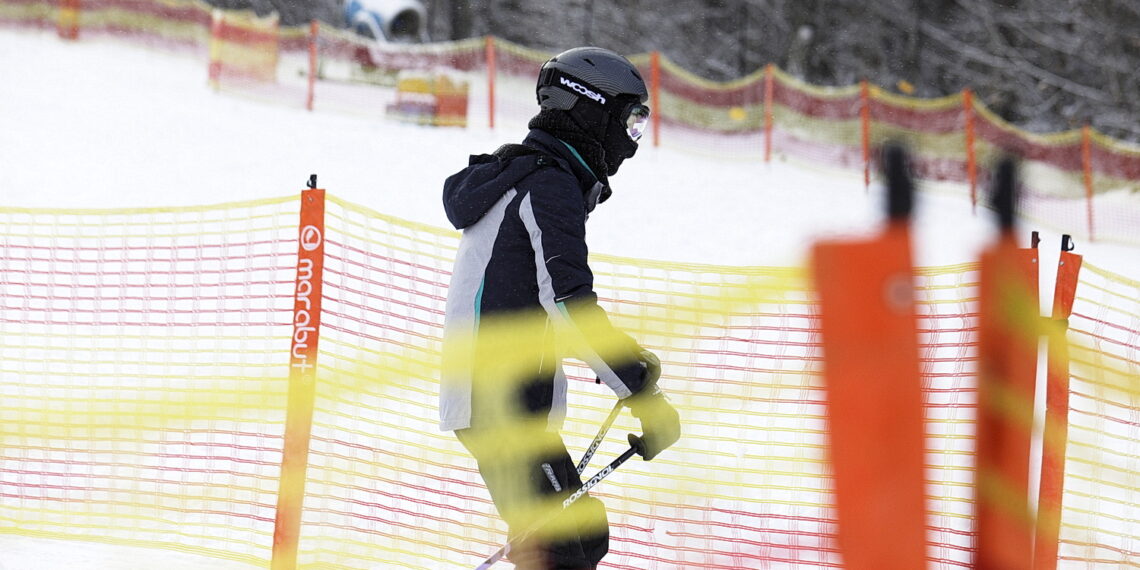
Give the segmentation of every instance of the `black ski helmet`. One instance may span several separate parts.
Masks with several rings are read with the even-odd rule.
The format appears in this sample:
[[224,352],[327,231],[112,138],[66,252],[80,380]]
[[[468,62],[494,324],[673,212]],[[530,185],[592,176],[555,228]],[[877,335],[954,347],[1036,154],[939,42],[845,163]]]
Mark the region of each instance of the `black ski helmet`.
[[610,50],[597,47],[579,47],[562,52],[544,63],[540,70],[536,89],[537,101],[544,112],[554,111],[564,113],[602,148],[606,176],[615,174],[622,162],[636,153],[639,134],[635,134],[629,120],[634,113],[646,121],[650,110],[644,104],[648,98],[648,92],[644,81],[637,69],[628,59]]
[[538,104],[544,109],[570,110],[583,98],[600,105],[610,112],[621,112],[620,108],[614,111],[618,98],[623,95],[636,97],[641,104],[648,100],[648,92],[644,81],[635,66],[626,58],[610,50],[597,47],[579,47],[562,52],[544,63],[541,68],[536,89]]

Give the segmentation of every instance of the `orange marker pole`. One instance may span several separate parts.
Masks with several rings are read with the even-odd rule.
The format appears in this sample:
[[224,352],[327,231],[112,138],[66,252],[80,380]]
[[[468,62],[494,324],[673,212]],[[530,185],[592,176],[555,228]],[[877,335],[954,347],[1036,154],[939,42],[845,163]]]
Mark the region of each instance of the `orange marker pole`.
[[765,66],[764,107],[765,118],[764,122],[765,154],[765,162],[770,162],[772,139],[773,117],[774,79],[774,65],[770,63]]
[[81,8],[81,0],[61,0],[59,10],[57,24],[57,32],[60,38],[68,40],[77,40],[79,35],[79,16]]
[[309,188],[303,192],[298,239],[298,256],[295,285],[295,300],[293,314],[293,334],[291,340],[289,389],[283,455],[277,504],[271,566],[272,570],[295,570],[297,563],[297,554],[314,404],[323,279],[325,190],[317,188],[314,175]]
[[317,73],[318,58],[317,47],[319,31],[319,20],[313,19],[310,24],[309,47],[308,45],[309,57],[309,67],[307,91],[306,104],[306,109],[312,111],[314,106],[315,88]]
[[495,122],[495,93],[496,71],[496,54],[493,36],[486,36],[485,41],[485,56],[487,69],[488,83],[488,108],[489,128],[494,130]]
[[1033,570],[1053,570],[1057,569],[1058,545],[1061,515],[1068,428],[1069,392],[1069,353],[1066,335],[1068,320],[1072,314],[1082,257],[1069,251],[1069,235],[1063,238],[1062,251],[1058,263],[1052,312],[1053,328],[1050,332],[1048,343],[1048,359],[1044,437],[1033,562]]
[[976,502],[977,552],[974,567],[979,570],[1027,570],[1031,567],[1035,523],[1030,513],[1028,486],[1038,351],[1041,328],[1038,291],[1039,256],[1036,248],[1019,249],[1014,238],[1013,226],[1016,191],[1013,161],[1006,160],[998,164],[994,177],[994,207],[999,216],[1001,232],[998,242],[982,253],[980,267],[978,357],[978,404],[976,438]]
[[210,86],[215,90],[219,89],[222,63],[221,61],[222,41],[223,11],[216,9],[211,14],[208,73],[208,81]]
[[972,211],[976,214],[977,196],[977,170],[975,148],[975,121],[973,105],[973,94],[971,89],[965,88],[963,92],[963,108],[965,136],[966,168],[966,175],[970,192]]
[[[884,161],[897,167],[886,172],[892,189],[891,222],[883,234],[871,240],[820,243],[813,248],[812,264],[815,286],[819,296],[830,459],[834,471],[838,522],[838,541],[845,567],[850,570],[911,570],[925,567],[926,533],[923,413],[910,237],[907,218],[913,188],[899,155],[891,149]],[[895,201],[905,193],[906,204]]]
[[861,137],[864,167],[865,190],[869,190],[870,172],[870,107],[869,84],[866,79],[861,82],[860,96],[861,104],[860,114],[861,120]]

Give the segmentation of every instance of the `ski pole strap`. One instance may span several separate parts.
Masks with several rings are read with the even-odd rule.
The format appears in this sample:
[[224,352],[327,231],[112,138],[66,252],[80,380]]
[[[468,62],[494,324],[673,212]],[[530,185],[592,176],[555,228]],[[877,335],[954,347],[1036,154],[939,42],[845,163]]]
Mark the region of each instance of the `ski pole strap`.
[[606,420],[605,420],[598,433],[591,444],[587,449],[576,467],[578,474],[581,474],[589,463],[598,448],[604,439],[610,428],[622,409],[623,404],[620,399],[614,406]]
[[[564,500],[561,509],[546,516],[526,531],[520,534],[514,539],[510,541],[476,567],[476,570],[487,570],[495,563],[503,558],[509,553],[511,544],[521,542],[562,513],[572,504],[586,494],[596,485],[624,463],[638,453],[637,448],[632,446],[631,447],[588,480],[577,490]],[[631,441],[638,436],[630,434]]]

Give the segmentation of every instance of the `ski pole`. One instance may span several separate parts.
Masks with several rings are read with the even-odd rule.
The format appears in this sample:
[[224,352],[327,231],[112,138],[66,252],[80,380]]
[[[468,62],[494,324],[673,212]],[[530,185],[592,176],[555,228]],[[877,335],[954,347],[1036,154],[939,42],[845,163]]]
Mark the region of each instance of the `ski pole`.
[[601,481],[634,455],[644,455],[644,445],[640,438],[633,434],[629,434],[630,448],[588,480],[578,489],[563,501],[561,509],[544,517],[530,528],[506,544],[476,567],[476,570],[487,570],[496,562],[502,559],[509,553],[511,544],[520,542],[554,519]]
[[609,429],[619,414],[623,406],[622,400],[618,400],[605,421],[591,444],[587,449],[576,467],[578,474],[581,474],[588,465],[594,454],[604,439]]

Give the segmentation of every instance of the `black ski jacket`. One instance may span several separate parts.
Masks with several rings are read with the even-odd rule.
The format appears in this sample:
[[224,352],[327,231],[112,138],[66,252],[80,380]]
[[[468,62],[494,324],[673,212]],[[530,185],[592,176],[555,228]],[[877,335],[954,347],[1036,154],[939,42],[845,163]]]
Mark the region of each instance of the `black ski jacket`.
[[445,180],[443,195],[444,210],[452,224],[463,231],[447,297],[440,409],[441,429],[450,430],[492,425],[511,416],[546,415],[549,425],[556,430],[565,415],[567,385],[560,361],[569,355],[582,361],[622,399],[643,389],[644,368],[637,359],[638,344],[612,327],[604,310],[597,305],[584,230],[587,218],[606,189],[572,147],[541,130],[531,130],[521,145],[506,145],[491,155],[472,155],[469,166]]

